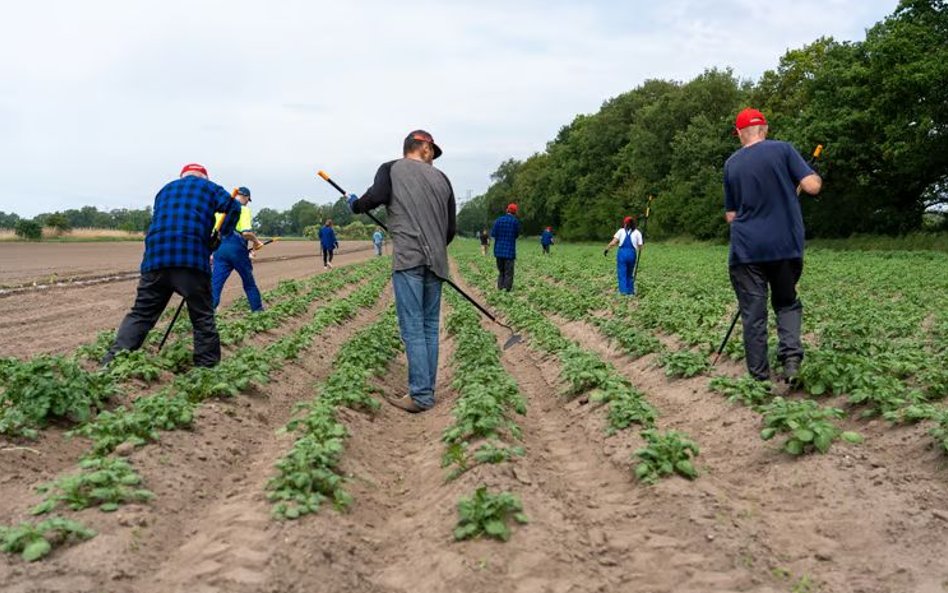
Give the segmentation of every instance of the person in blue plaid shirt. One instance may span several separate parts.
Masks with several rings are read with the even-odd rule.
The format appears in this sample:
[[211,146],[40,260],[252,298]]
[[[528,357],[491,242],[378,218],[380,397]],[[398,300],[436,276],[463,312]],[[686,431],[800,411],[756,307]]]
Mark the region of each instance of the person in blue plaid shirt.
[[506,214],[497,218],[494,223],[490,234],[494,239],[494,253],[498,270],[497,286],[499,290],[511,291],[513,285],[514,265],[516,257],[516,240],[520,233],[520,223],[516,216],[518,208],[514,202],[507,206]]
[[119,351],[139,349],[175,292],[185,298],[193,329],[195,366],[210,367],[219,363],[221,355],[220,342],[215,323],[210,280],[211,270],[209,261],[212,250],[211,238],[215,225],[215,212],[225,213],[219,232],[225,235],[232,233],[240,215],[240,204],[222,187],[208,180],[207,169],[198,164],[188,164],[181,170],[180,178],[165,185],[155,197],[152,220],[145,238],[145,251],[140,269],[141,273],[135,303],[120,325],[114,343],[102,361],[103,366],[107,365]]

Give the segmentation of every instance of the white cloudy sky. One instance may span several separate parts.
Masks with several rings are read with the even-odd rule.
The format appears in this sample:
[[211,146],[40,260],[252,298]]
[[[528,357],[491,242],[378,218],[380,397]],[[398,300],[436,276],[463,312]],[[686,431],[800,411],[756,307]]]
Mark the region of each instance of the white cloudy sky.
[[284,208],[301,198],[327,203],[336,196],[314,173],[322,168],[359,193],[370,183],[378,163],[399,156],[402,138],[413,128],[428,128],[446,153],[437,163],[451,178],[459,198],[482,192],[500,160],[535,153],[578,113],[596,111],[603,101],[650,78],[689,79],[707,67],[730,66],[742,77],[755,78],[775,64],[786,49],[799,47],[823,35],[862,40],[865,29],[895,9],[896,0],[674,0],[580,1],[546,0],[266,1],[94,0],[3,2],[0,28],[0,210],[26,215],[87,205],[109,208],[149,206],[156,191],[189,160],[206,164],[213,179],[228,188],[245,184],[254,191],[254,206]]

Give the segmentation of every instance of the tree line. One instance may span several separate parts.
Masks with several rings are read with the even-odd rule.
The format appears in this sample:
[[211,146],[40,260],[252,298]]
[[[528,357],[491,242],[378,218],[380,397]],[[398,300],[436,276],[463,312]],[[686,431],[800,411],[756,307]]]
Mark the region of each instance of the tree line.
[[[50,227],[65,233],[74,228],[116,229],[132,232],[146,232],[151,221],[152,207],[141,209],[115,209],[102,212],[92,205],[80,208],[40,214],[32,218],[23,218],[16,214],[0,211],[0,229],[14,229],[24,238],[39,239],[42,227]],[[337,226],[345,226],[356,220],[364,225],[371,224],[371,220],[363,215],[356,216],[351,213],[345,200],[340,197],[334,204],[320,205],[304,200],[299,200],[288,209],[282,210],[263,208],[255,213],[254,222],[256,233],[265,236],[305,236],[307,227],[322,225],[328,219],[332,219]],[[385,223],[385,208],[374,213]]]
[[39,227],[52,227],[63,231],[67,231],[73,228],[87,228],[114,229],[132,232],[144,232],[150,223],[152,214],[150,206],[143,209],[115,209],[108,211],[101,211],[93,206],[88,206],[78,209],[72,209],[49,213],[43,213],[31,218],[24,218],[14,213],[7,213],[0,210],[0,228],[15,229],[19,223],[28,222],[36,223]]
[[825,37],[783,55],[776,69],[765,72],[757,82],[738,79],[730,69],[711,69],[687,82],[652,80],[605,102],[596,114],[578,116],[539,152],[524,160],[507,159],[492,174],[489,190],[465,204],[459,214],[459,230],[469,234],[489,224],[511,201],[518,203],[525,233],[534,234],[551,224],[564,239],[599,239],[611,235],[625,214],[643,214],[649,195],[654,196],[648,230],[653,237],[688,236],[700,239],[723,239],[728,233],[723,217],[722,164],[740,145],[732,133],[734,117],[743,106],[757,106],[768,118],[771,138],[788,141],[807,157],[819,143],[826,147],[816,166],[825,181],[821,196],[801,199],[810,236],[845,237],[855,233],[900,234],[921,229],[927,211],[945,231],[948,199],[948,4],[945,0],[902,0],[893,13],[867,30],[864,41],[848,42]]
[[[355,215],[350,211],[346,200],[340,197],[337,201],[331,204],[320,205],[304,200],[299,200],[288,209],[282,211],[269,208],[263,208],[254,214],[254,226],[257,233],[266,236],[305,236],[307,227],[320,226],[328,219],[332,219],[335,226],[346,226],[355,221],[365,225],[373,224],[369,218],[363,215]],[[382,208],[373,213],[382,223],[386,221],[386,209]]]

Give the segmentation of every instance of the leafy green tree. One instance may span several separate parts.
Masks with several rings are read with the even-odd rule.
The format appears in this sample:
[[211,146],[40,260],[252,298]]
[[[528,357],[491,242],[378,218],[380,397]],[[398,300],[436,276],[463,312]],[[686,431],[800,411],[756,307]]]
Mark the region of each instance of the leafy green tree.
[[71,230],[71,226],[69,221],[65,214],[56,212],[46,217],[45,221],[45,225],[55,229],[59,233],[65,233]]
[[42,240],[42,225],[34,220],[21,219],[16,222],[14,229],[15,235],[26,240],[37,241]]
[[653,237],[684,235],[705,239],[726,239],[727,227],[723,220],[722,170],[725,161],[740,145],[730,134],[735,114],[748,104],[762,109],[769,118],[771,138],[788,141],[807,157],[818,143],[825,144],[824,158],[817,165],[825,181],[820,199],[800,198],[810,236],[847,236],[853,233],[904,233],[922,228],[924,215],[948,208],[948,48],[948,3],[943,0],[902,0],[893,13],[868,30],[864,42],[839,42],[825,37],[786,53],[775,70],[765,72],[757,83],[738,80],[730,70],[711,69],[685,83],[653,79],[604,103],[597,113],[577,116],[556,135],[543,152],[522,161],[505,159],[491,177],[492,183],[483,196],[466,204],[459,217],[467,228],[486,215],[488,221],[502,213],[507,202],[517,201],[526,234],[552,224],[563,239],[603,239],[612,233],[626,214],[643,214],[648,195],[657,195],[648,232]]
[[0,210],[0,228],[11,229],[15,227],[20,218],[17,214],[13,213],[8,214]]
[[318,205],[305,200],[299,200],[289,209],[287,218],[288,226],[286,230],[287,234],[296,235],[302,235],[304,227],[311,225],[323,223],[323,212]]

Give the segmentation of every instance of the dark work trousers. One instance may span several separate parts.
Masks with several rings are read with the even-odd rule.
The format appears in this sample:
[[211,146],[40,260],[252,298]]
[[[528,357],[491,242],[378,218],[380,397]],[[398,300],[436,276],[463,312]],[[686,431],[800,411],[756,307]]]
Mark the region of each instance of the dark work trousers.
[[138,285],[135,303],[119,327],[115,341],[103,360],[103,364],[109,363],[119,350],[136,350],[141,347],[148,333],[155,325],[175,292],[184,297],[193,328],[194,344],[193,362],[196,367],[213,367],[221,360],[221,349],[219,337],[216,329],[209,276],[201,271],[190,268],[169,268],[143,273]]
[[501,258],[497,257],[496,261],[498,272],[497,288],[501,290],[511,291],[513,286],[514,267],[515,259]]
[[322,254],[324,266],[326,268],[327,264],[332,262],[334,249],[323,249]]
[[771,304],[776,315],[778,335],[778,359],[782,362],[790,358],[802,359],[803,351],[801,339],[802,305],[797,297],[796,285],[801,276],[803,264],[802,258],[760,263],[735,265],[730,267],[730,280],[737,296],[743,328],[743,335],[747,367],[750,374],[761,381],[769,378],[768,344],[767,339],[768,323],[767,300],[769,287]]

